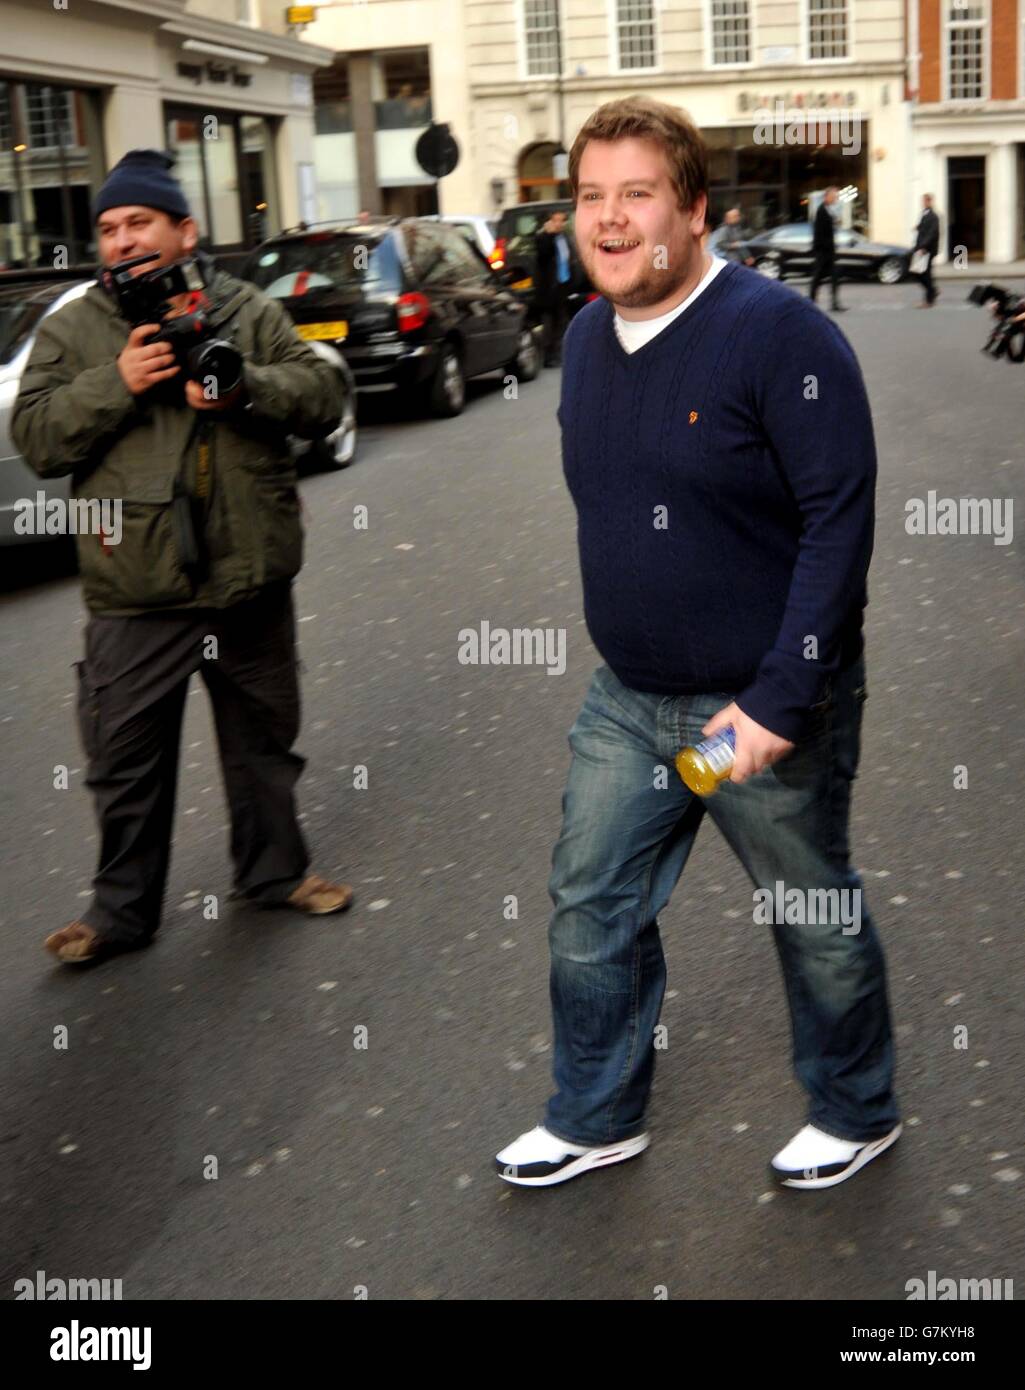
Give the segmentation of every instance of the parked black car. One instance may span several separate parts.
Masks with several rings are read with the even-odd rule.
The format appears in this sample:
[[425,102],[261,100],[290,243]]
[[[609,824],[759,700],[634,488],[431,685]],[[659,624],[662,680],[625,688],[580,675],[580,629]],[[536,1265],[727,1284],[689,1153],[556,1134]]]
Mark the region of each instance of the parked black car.
[[329,342],[341,351],[354,375],[358,392],[412,392],[417,404],[440,416],[455,416],[464,408],[466,379],[501,368],[525,382],[536,377],[541,363],[536,338],[526,322],[525,308],[456,226],[424,218],[389,218],[365,224],[345,222],[299,227],[263,242],[243,268],[243,276],[285,305],[304,339]]
[[568,239],[571,251],[571,272],[568,312],[570,319],[587,301],[599,297],[582,266],[573,233],[574,205],[571,199],[513,205],[503,210],[498,220],[495,245],[489,258],[494,269],[510,275],[510,288],[526,303],[530,324],[541,324],[541,310],[535,299],[536,247],[536,234],[554,211],[566,212]]
[[[860,233],[837,227],[835,234],[836,266],[841,280],[873,278],[884,284],[897,284],[907,273],[911,249],[872,241]],[[810,221],[774,227],[753,237],[746,243],[746,252],[755,258],[755,269],[767,277],[779,279],[811,274],[813,261],[812,245],[813,229]]]

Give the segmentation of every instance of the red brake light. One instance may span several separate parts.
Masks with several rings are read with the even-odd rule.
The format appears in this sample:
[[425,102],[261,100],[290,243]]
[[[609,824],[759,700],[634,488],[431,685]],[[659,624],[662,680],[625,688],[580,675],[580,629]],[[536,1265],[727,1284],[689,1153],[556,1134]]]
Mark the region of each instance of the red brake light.
[[493,269],[498,270],[502,269],[505,264],[505,254],[507,242],[507,238],[501,237],[496,240],[494,247],[488,257]]
[[426,322],[430,312],[430,301],[426,296],[418,292],[406,292],[399,296],[396,302],[396,310],[399,332],[411,331],[420,327]]

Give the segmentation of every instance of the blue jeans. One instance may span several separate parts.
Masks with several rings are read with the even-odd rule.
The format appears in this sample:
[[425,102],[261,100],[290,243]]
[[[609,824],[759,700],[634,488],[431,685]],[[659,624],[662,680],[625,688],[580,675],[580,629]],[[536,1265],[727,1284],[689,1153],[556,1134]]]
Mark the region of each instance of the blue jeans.
[[[773,905],[759,916],[753,895],[753,924],[761,920],[773,931],[791,1013],[795,1073],[810,1098],[808,1122],[837,1138],[864,1142],[888,1133],[900,1118],[893,1089],[894,1058],[883,953],[848,856],[849,794],[858,764],[865,679],[864,657],[834,678],[805,735],[785,759],[738,785],[725,781],[707,801],[690,793],[674,768],[675,753],[702,740],[701,726],[734,698],[725,692],[668,698],[627,689],[605,665],[597,670],[569,739],[572,758],[549,889],[555,907],[549,929],[556,1093],[547,1104],[544,1125],[561,1139],[590,1146],[614,1143],[641,1133],[655,1064],[654,1036],[667,978],[657,918],[680,877],[704,814],[711,816],[758,889],[773,891]],[[794,919],[776,906],[795,887],[811,903],[810,889],[849,891],[813,897],[829,907]],[[860,906],[860,919],[844,914],[843,902]]]

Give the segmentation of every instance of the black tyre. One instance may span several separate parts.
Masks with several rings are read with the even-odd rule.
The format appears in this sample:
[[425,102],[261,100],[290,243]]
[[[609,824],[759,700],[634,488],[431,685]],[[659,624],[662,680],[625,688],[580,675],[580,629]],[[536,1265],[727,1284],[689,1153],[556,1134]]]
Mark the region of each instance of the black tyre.
[[441,418],[458,416],[465,406],[466,388],[461,361],[454,344],[444,343],[440,350],[437,368],[426,394],[426,404],[431,414]]

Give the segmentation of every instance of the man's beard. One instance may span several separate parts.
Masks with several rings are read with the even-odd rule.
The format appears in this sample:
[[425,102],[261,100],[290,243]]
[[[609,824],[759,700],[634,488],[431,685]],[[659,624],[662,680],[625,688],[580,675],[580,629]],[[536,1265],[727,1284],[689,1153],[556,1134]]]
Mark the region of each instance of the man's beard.
[[686,262],[686,247],[681,244],[676,255],[669,254],[667,268],[657,268],[649,261],[638,272],[632,282],[624,282],[618,286],[608,283],[603,284],[600,272],[603,253],[596,248],[591,266],[585,262],[585,269],[596,289],[614,304],[631,309],[651,307],[670,297],[683,287],[692,269]]

